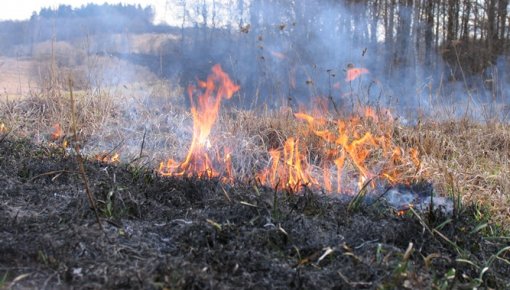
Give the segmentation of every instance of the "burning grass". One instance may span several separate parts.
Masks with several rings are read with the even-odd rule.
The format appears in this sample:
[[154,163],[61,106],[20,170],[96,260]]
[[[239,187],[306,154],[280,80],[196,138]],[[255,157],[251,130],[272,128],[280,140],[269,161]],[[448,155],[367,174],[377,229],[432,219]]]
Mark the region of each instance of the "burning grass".
[[[403,126],[387,109],[358,106],[355,112],[331,112],[322,106],[297,110],[286,108],[256,112],[219,107],[222,98],[228,99],[239,89],[217,66],[214,76],[187,91],[192,107],[189,113],[182,105],[180,88],[156,87],[149,92],[126,95],[120,90],[117,95],[83,92],[77,99],[77,119],[84,150],[94,160],[86,163],[103,219],[109,222],[108,230],[126,254],[114,256],[104,251],[119,252],[118,248],[104,244],[95,249],[85,249],[108,258],[99,262],[107,268],[109,258],[122,264],[123,259],[148,255],[142,275],[158,285],[177,287],[239,286],[252,271],[250,285],[264,285],[257,273],[268,269],[288,277],[277,281],[283,287],[325,287],[341,283],[346,287],[377,287],[464,285],[494,287],[509,285],[501,273],[508,261],[508,249],[503,246],[510,216],[510,127],[501,123],[476,123],[465,120],[451,120],[440,123],[424,119],[415,126]],[[52,227],[54,236],[65,230],[32,213],[44,210],[29,202],[38,198],[54,203],[57,199],[37,197],[37,185],[48,186],[47,191],[55,192],[54,186],[66,187],[78,182],[69,136],[70,102],[66,93],[37,95],[14,102],[2,102],[0,109],[0,143],[4,148],[0,162],[17,172],[13,177],[3,170],[7,192],[2,195],[2,203],[9,205],[3,214],[11,220],[14,208],[26,207],[22,214],[27,227],[43,224],[33,235],[40,235],[43,227]],[[410,208],[400,212],[363,202],[366,193],[398,184],[410,185],[428,181],[434,185],[430,192],[456,200],[453,215],[446,217],[432,209],[422,212]],[[52,218],[61,215],[87,232],[92,231],[76,215],[74,208],[79,197],[75,185],[72,194],[56,193],[65,201]],[[49,256],[43,249],[41,259],[49,268],[58,267],[60,259],[66,267],[78,262],[64,258],[73,246],[56,237],[68,249]],[[80,265],[71,270],[56,270],[70,284],[87,279],[99,279],[93,275]],[[167,251],[176,256],[155,268],[148,266]],[[134,244],[123,240],[128,236],[145,245],[133,253]],[[156,233],[157,239],[148,241],[141,234],[148,229]],[[31,191],[29,199],[9,200],[15,192],[22,196]],[[15,249],[15,253],[31,256],[34,249]],[[240,277],[225,280],[225,267]],[[153,219],[169,228],[162,231],[147,219]],[[345,264],[360,270],[352,275],[347,274]],[[121,286],[102,280],[96,285]],[[193,284],[190,277],[198,277],[200,285]],[[249,262],[254,254],[262,263]],[[14,140],[30,137],[28,144]],[[87,268],[98,260],[91,256]],[[8,241],[20,243],[12,234]],[[14,229],[5,226],[3,230],[10,233]],[[173,243],[161,245],[166,238]],[[33,148],[32,142],[44,145]],[[350,196],[347,204],[342,196]]]
[[[410,159],[414,164],[414,172],[419,171],[420,163],[418,152],[414,147],[407,150],[395,145],[391,139],[393,118],[388,111],[376,112],[372,107],[364,107],[360,116],[352,115],[344,119],[325,118],[330,113],[325,109],[315,109],[313,115],[302,112],[294,113],[290,110],[294,122],[304,121],[309,126],[304,130],[299,127],[282,142],[278,140],[273,148],[265,148],[265,153],[270,160],[260,168],[254,167],[257,182],[272,187],[299,192],[305,187],[341,195],[357,193],[368,184],[374,189],[381,183],[412,182],[412,176],[405,178],[403,174]],[[197,98],[194,85],[188,88],[193,120],[193,134],[187,155],[181,163],[171,158],[165,162],[161,162],[158,171],[162,176],[196,176],[204,178],[220,177],[226,182],[250,179],[251,174],[247,176],[238,175],[237,165],[232,162],[238,151],[226,146],[220,141],[220,145],[215,147],[216,142],[211,142],[211,131],[218,118],[222,98],[230,99],[239,89],[222,70],[217,64],[206,81],[198,81],[199,91]],[[350,185],[352,179],[358,179],[357,185]],[[335,178],[335,189],[331,184]],[[235,135],[234,140],[239,140]]]
[[0,184],[4,190],[0,192],[0,217],[6,221],[0,224],[0,268],[3,286],[18,288],[165,288],[180,289],[203,288],[329,288],[333,287],[374,289],[464,287],[481,287],[503,289],[510,286],[507,239],[487,230],[495,228],[479,217],[480,209],[470,205],[455,217],[447,217],[438,212],[421,213],[411,210],[399,217],[383,205],[363,206],[355,210],[339,199],[307,192],[297,195],[252,185],[227,186],[218,179],[162,177],[151,170],[128,164],[113,165],[90,159],[84,165],[97,198],[104,231],[98,230],[81,187],[75,158],[60,147],[37,146],[28,140],[4,139],[0,144]]
[[[84,145],[84,152],[105,162],[136,161],[154,168],[164,159],[171,157],[169,161],[160,165],[159,172],[165,175],[201,175],[221,177],[228,182],[252,182],[295,192],[307,187],[317,192],[355,195],[367,184],[371,188],[399,183],[409,184],[421,180],[433,181],[436,194],[460,199],[463,204],[478,204],[489,209],[493,221],[504,227],[509,216],[509,155],[510,131],[507,125],[500,123],[476,123],[465,120],[438,122],[422,119],[417,126],[403,126],[387,110],[361,106],[358,111],[340,116],[326,109],[324,102],[314,102],[315,106],[298,110],[287,108],[254,112],[220,107],[221,97],[228,97],[238,89],[217,66],[216,77],[200,83],[198,88],[189,91],[193,107],[191,113],[182,107],[181,90],[157,87],[139,90],[137,94],[125,95],[130,90],[118,91],[118,95],[84,93],[78,94],[78,124]],[[31,136],[35,142],[51,142],[65,147],[69,138],[69,99],[65,92],[55,92],[48,96],[41,94],[15,102],[1,102],[1,135],[12,134],[19,137]],[[200,105],[212,105],[215,111],[208,117],[206,108]],[[206,92],[194,101],[198,91]],[[181,163],[171,159],[185,160]],[[202,117],[202,124],[196,122]]]

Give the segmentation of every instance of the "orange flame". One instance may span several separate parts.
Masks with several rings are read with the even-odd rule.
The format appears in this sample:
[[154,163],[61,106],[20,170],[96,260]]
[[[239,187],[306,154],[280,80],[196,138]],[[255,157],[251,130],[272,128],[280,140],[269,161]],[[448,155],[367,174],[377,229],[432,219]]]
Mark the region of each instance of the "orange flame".
[[415,148],[411,148],[409,151],[409,153],[411,157],[412,162],[413,162],[417,169],[419,169],[420,165],[421,165],[421,161],[419,157],[419,153],[417,149]]
[[347,73],[346,80],[347,82],[355,80],[363,74],[369,73],[369,70],[365,68],[349,68],[347,69]]
[[269,152],[272,160],[271,170],[265,170],[256,177],[263,183],[267,183],[268,180],[271,186],[276,187],[279,183],[282,188],[296,191],[300,190],[303,186],[318,185],[318,181],[312,177],[310,167],[304,156],[299,149],[299,140],[291,137],[285,141],[283,149],[283,160],[281,157],[281,151],[276,150],[272,150]]
[[113,153],[113,154],[105,152],[103,152],[95,155],[95,159],[100,162],[108,164],[112,164],[119,163],[120,161],[120,155],[117,153]]
[[[195,175],[209,177],[218,176],[218,172],[213,167],[212,161],[207,151],[211,146],[209,138],[212,127],[216,121],[218,114],[222,98],[230,99],[234,93],[238,91],[240,87],[234,84],[226,73],[222,69],[220,65],[215,65],[212,69],[212,73],[208,76],[207,81],[198,81],[198,89],[193,86],[188,87],[188,92],[191,103],[191,112],[193,119],[193,134],[192,141],[185,160],[180,163],[170,159],[165,163],[161,163],[158,171],[161,175],[168,176],[190,176]],[[194,94],[200,89],[201,92],[195,101]]]
[[63,134],[63,132],[60,124],[58,123],[57,123],[53,125],[53,130],[50,137],[52,141],[55,141],[61,138]]
[[413,208],[414,208],[414,204],[410,203],[412,204],[410,204],[405,208],[398,210],[397,210],[396,214],[398,217],[402,217],[406,215],[412,207]]
[[365,107],[364,110],[364,116],[368,119],[372,119],[375,123],[379,122],[379,120],[376,111],[371,107]]
[[230,149],[226,148],[224,150],[224,155],[223,162],[225,165],[225,177],[222,178],[222,181],[227,183],[228,182],[233,182],[234,172],[233,174],[232,161],[232,153]]
[[[375,186],[374,178],[392,183],[399,181],[404,163],[408,162],[419,168],[420,161],[417,149],[411,149],[406,151],[392,143],[391,138],[392,133],[391,128],[392,116],[383,110],[379,111],[366,106],[361,112],[361,116],[354,116],[347,120],[337,120],[336,123],[301,112],[293,114],[297,119],[306,122],[310,131],[320,138],[318,150],[322,150],[316,159],[321,160],[317,167],[309,165],[313,163],[302,155],[297,138],[288,138],[281,151],[277,150],[270,151],[271,161],[271,169],[264,170],[257,176],[262,183],[274,186],[280,184],[285,188],[298,189],[304,185],[321,187],[328,192],[333,192],[333,184],[336,176],[336,192],[341,193],[354,192],[361,189],[368,180],[370,186]],[[344,179],[353,176],[358,176],[357,188],[352,188],[352,185],[346,187],[343,183]],[[281,159],[281,152],[283,152],[283,159]]]
[[2,134],[7,132],[7,128],[3,122],[0,122],[0,133],[2,133]]

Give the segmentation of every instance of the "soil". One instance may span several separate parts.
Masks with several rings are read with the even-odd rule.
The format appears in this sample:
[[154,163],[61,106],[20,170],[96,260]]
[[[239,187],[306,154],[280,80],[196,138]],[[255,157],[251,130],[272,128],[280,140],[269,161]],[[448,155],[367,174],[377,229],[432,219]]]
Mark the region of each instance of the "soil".
[[[448,217],[434,210],[420,214],[410,211],[400,216],[383,204],[354,207],[348,201],[308,191],[297,194],[281,192],[251,184],[228,185],[215,180],[203,180],[195,178],[162,178],[140,163],[113,165],[87,159],[84,165],[89,185],[96,198],[103,230],[98,225],[89,204],[75,156],[58,146],[33,144],[28,141],[6,138],[0,141],[0,287],[19,289],[99,289],[137,288],[152,289],[333,289],[429,289],[435,287],[445,289],[479,288],[508,289],[510,285],[510,267],[503,259],[509,259],[508,250],[495,259],[495,254],[505,246],[505,239],[486,238],[475,217],[483,213],[476,207],[467,207]],[[484,265],[490,268],[481,274]]]

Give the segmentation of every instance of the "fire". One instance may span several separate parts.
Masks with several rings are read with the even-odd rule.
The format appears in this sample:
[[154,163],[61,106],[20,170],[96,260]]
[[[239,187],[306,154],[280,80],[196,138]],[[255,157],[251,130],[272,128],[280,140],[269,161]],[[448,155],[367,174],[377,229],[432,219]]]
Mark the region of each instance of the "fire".
[[[296,190],[303,186],[317,186],[328,192],[347,193],[354,193],[364,187],[367,182],[373,186],[376,184],[373,180],[384,180],[389,183],[395,183],[401,176],[401,167],[409,160],[414,166],[419,167],[419,158],[417,149],[404,150],[391,142],[391,127],[392,117],[384,111],[378,112],[372,108],[367,107],[361,110],[361,116],[354,116],[347,120],[339,120],[333,121],[301,112],[293,114],[297,119],[306,122],[309,132],[314,135],[320,137],[320,145],[315,147],[321,148],[321,152],[317,152],[320,163],[313,167],[310,160],[304,156],[310,155],[310,149],[300,147],[297,138],[292,137],[287,139],[282,149],[269,152],[272,160],[269,168],[262,171],[257,177],[263,183],[274,187],[278,185],[284,188]],[[352,179],[357,176],[358,181],[355,186],[344,183],[345,179]]]
[[[227,74],[223,71],[220,65],[215,65],[212,69],[212,73],[208,76],[207,81],[198,81],[198,87],[190,86],[188,89],[188,93],[191,103],[191,112],[193,119],[193,135],[191,144],[185,159],[180,163],[170,159],[165,163],[160,163],[158,172],[164,176],[191,176],[195,175],[209,177],[213,177],[219,175],[213,166],[213,159],[212,161],[207,151],[212,147],[209,138],[212,127],[216,121],[218,114],[221,102],[223,98],[230,99],[234,93],[238,91],[240,87],[234,84]],[[227,164],[230,162],[230,157],[224,157]],[[226,174],[231,174],[228,168]],[[198,97],[194,97],[198,92]]]
[[95,155],[95,159],[100,162],[108,164],[115,164],[120,162],[120,155],[117,153],[113,153],[113,154],[105,152],[98,154]]
[[299,140],[291,137],[286,140],[282,152],[278,150],[271,150],[269,153],[272,160],[271,167],[259,173],[257,177],[260,182],[265,183],[269,182],[273,186],[281,185],[282,188],[298,191],[302,186],[315,185],[319,184],[317,180],[312,177],[310,165],[300,150]]
[[354,80],[361,76],[363,74],[369,73],[369,70],[365,68],[357,68],[351,67],[347,69],[347,72],[346,81],[349,82]]
[[0,133],[2,134],[7,132],[8,131],[7,128],[3,122],[0,122]]
[[396,215],[399,217],[403,217],[404,216],[408,213],[410,209],[414,208],[414,204],[410,203],[411,204],[408,204],[406,208],[403,208],[396,211]]
[[53,125],[53,130],[50,137],[52,141],[55,141],[61,138],[63,134],[63,131],[60,124],[58,123],[57,123]]
[[371,107],[365,107],[364,110],[364,114],[366,118],[371,119],[375,122],[377,123],[379,120],[378,116],[377,115],[375,110]]
[[[261,184],[296,192],[306,187],[322,190],[329,193],[346,193],[353,194],[368,186],[374,187],[380,184],[402,182],[409,166],[420,168],[419,152],[415,149],[402,149],[392,141],[393,129],[393,116],[386,110],[369,107],[359,107],[349,118],[333,120],[327,117],[328,104],[326,99],[315,101],[311,114],[303,110],[293,114],[299,124],[296,132],[284,141],[280,148],[273,148],[268,151],[269,162],[255,177]],[[220,177],[223,182],[230,182],[234,181],[233,151],[228,148],[218,149],[211,141],[210,136],[212,127],[217,120],[222,99],[230,99],[239,89],[219,65],[215,65],[206,81],[198,81],[197,86],[189,86],[188,93],[191,104],[191,114],[193,118],[193,137],[185,158],[180,162],[170,159],[160,164],[158,171],[162,176],[195,176],[207,178]],[[352,80],[369,71],[350,67],[348,78]],[[292,112],[290,107],[286,113]]]

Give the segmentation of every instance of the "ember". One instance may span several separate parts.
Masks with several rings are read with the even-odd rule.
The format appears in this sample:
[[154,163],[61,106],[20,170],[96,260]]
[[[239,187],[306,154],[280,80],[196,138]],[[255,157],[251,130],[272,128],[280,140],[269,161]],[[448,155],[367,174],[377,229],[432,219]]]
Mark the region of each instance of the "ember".
[[102,152],[104,153],[97,154],[95,155],[95,159],[100,162],[108,164],[115,164],[120,162],[120,155],[117,153],[113,153]]
[[58,123],[57,123],[53,125],[53,130],[50,137],[52,141],[55,141],[61,138],[63,134],[63,132],[60,124]]

